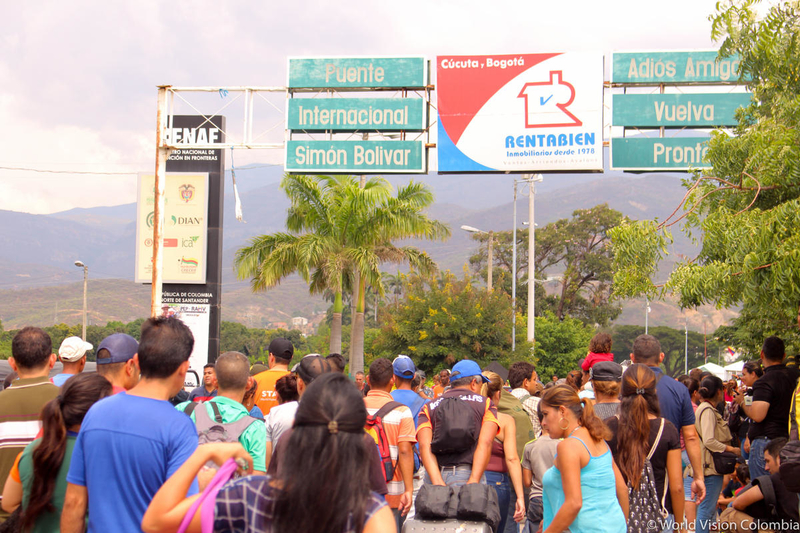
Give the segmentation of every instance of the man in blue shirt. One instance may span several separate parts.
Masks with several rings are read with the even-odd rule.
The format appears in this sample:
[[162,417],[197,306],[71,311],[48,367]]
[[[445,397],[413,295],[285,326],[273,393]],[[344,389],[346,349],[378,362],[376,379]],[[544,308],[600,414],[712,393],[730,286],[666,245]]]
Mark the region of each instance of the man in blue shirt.
[[696,501],[698,505],[705,497],[705,482],[703,477],[702,458],[699,439],[695,426],[695,417],[687,387],[669,376],[663,374],[659,365],[663,361],[664,357],[659,341],[653,336],[645,334],[639,336],[635,339],[631,356],[633,363],[646,364],[656,374],[657,384],[656,388],[661,412],[661,416],[672,422],[675,427],[679,429],[683,437],[687,453],[695,476],[692,485],[692,493],[697,495]]
[[[405,355],[398,355],[392,363],[393,372],[395,380],[395,390],[391,392],[393,399],[409,407],[413,417],[415,429],[418,425],[418,416],[423,407],[428,400],[412,390],[411,384],[417,371],[412,359]],[[418,444],[414,445],[414,466],[413,483],[412,506],[404,520],[411,520],[415,514],[414,502],[422,483],[422,470]]]
[[[153,497],[163,484],[189,457],[197,447],[198,437],[190,418],[174,409],[168,400],[182,388],[189,365],[188,360],[194,345],[192,333],[186,325],[175,317],[150,318],[143,326],[136,357],[142,376],[138,384],[128,391],[107,398],[94,405],[86,415],[76,442],[67,479],[68,484],[61,520],[61,532],[78,533],[84,530],[87,508],[91,509],[88,526],[88,532],[141,532],[142,517]],[[187,495],[197,494],[198,488],[194,481]]]

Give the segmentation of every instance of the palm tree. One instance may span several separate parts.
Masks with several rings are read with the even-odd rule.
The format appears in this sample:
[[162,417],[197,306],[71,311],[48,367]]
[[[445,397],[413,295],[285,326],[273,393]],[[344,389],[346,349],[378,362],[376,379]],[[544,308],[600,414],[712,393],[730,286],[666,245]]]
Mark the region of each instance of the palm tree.
[[391,241],[410,238],[445,240],[451,235],[448,226],[425,215],[422,211],[433,203],[433,193],[425,184],[410,182],[407,186],[399,188],[396,196],[388,196],[381,202],[358,213],[359,217],[352,227],[356,256],[361,264],[370,265],[368,270],[356,269],[357,282],[354,287],[354,298],[356,306],[351,335],[351,357],[350,366],[353,371],[363,370],[364,316],[364,298],[367,284],[375,288],[382,297],[384,290],[378,266],[382,263],[408,264],[413,268],[425,274],[435,271],[437,267],[427,254],[411,246],[397,247]]
[[355,361],[351,361],[351,370],[356,371],[363,367],[363,294],[367,283],[381,291],[379,265],[383,262],[406,262],[425,271],[434,269],[435,265],[425,253],[410,247],[396,248],[390,240],[410,237],[447,238],[450,229],[438,222],[430,220],[419,212],[432,203],[432,195],[426,186],[412,183],[398,191],[397,197],[392,197],[392,186],[383,178],[371,178],[360,185],[352,176],[312,176],[287,174],[280,185],[291,201],[286,223],[288,231],[256,237],[236,253],[234,264],[239,279],[250,278],[253,291],[267,290],[291,274],[297,273],[310,284],[310,293],[320,293],[328,289],[334,294],[330,347],[331,352],[341,353],[341,317],[343,306],[342,294],[345,287],[352,286],[357,303],[351,344],[355,343]]

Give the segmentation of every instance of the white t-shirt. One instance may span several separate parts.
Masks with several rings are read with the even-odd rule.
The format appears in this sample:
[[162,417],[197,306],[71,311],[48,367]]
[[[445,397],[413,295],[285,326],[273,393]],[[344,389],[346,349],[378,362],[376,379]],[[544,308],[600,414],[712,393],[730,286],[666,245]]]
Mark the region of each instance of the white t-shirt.
[[299,405],[297,401],[292,401],[273,407],[270,411],[265,420],[266,426],[266,441],[276,443],[279,439],[283,432],[292,427],[294,422],[296,412]]

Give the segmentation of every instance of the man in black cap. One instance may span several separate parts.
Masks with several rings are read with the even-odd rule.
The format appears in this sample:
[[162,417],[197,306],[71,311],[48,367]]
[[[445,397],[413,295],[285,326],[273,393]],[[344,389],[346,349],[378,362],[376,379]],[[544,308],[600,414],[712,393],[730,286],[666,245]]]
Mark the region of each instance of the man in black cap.
[[266,418],[271,408],[278,405],[278,401],[275,386],[277,380],[289,373],[289,365],[293,355],[293,345],[288,339],[282,338],[276,338],[271,341],[268,349],[269,353],[268,361],[269,369],[254,376],[257,383],[256,398],[256,404],[261,410]]

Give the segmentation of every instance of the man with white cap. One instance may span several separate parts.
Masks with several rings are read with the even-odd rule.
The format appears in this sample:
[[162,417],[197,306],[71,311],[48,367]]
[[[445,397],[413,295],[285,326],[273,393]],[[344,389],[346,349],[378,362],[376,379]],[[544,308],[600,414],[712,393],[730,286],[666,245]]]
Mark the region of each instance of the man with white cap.
[[76,336],[71,336],[64,339],[59,348],[58,357],[63,365],[63,371],[52,378],[52,382],[57,386],[63,386],[67,379],[82,372],[86,363],[86,355],[87,351],[92,349],[93,345]]

